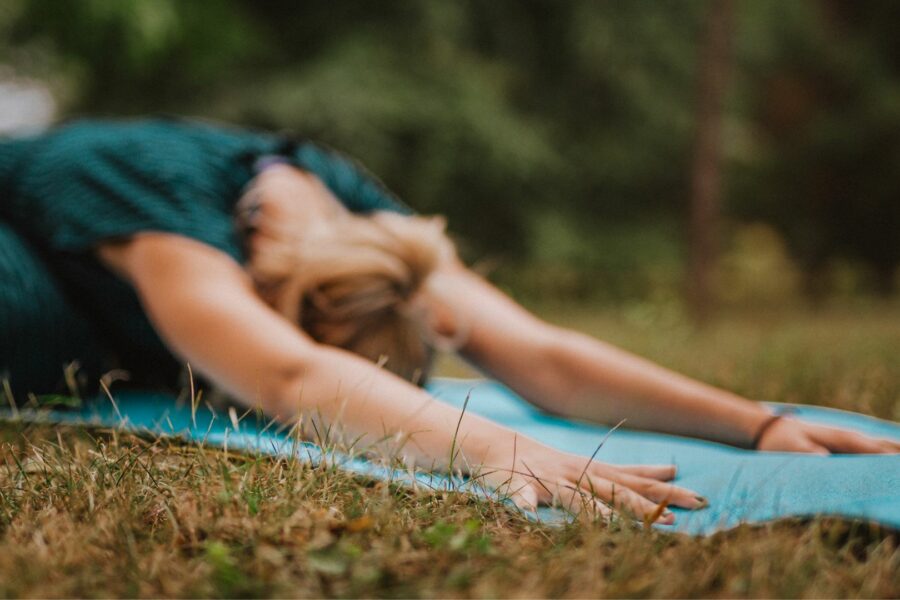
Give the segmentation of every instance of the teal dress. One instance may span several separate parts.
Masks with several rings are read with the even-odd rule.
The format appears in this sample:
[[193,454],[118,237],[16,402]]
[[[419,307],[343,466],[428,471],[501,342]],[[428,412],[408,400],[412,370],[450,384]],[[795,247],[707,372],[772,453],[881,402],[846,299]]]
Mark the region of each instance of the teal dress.
[[166,348],[148,320],[133,289],[103,266],[91,252],[99,243],[149,231],[173,233],[197,239],[244,263],[243,239],[235,217],[235,205],[262,162],[277,157],[318,176],[350,211],[362,213],[384,210],[411,213],[409,209],[354,161],[312,142],[270,134],[176,119],[129,121],[76,121],[35,137],[0,142],[0,377],[6,377],[16,394],[60,391],[65,385],[63,366],[77,360],[83,383],[95,384],[101,373],[115,368],[129,372],[132,382],[143,387],[175,387],[182,366]]

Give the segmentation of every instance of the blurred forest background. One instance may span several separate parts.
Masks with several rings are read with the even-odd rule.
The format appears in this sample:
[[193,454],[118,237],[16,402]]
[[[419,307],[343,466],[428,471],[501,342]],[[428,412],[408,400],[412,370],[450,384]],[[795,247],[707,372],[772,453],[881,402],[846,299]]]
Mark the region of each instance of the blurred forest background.
[[[2,0],[0,10],[0,124],[9,134],[75,116],[177,113],[311,135],[357,157],[420,212],[446,214],[466,256],[521,296],[617,303],[644,301],[681,304],[688,278],[690,216],[703,80],[705,43],[715,4],[706,1],[488,0],[339,0],[301,3],[291,0]],[[721,190],[708,232],[716,260],[709,265],[711,293],[720,304],[772,305],[806,299],[815,305],[835,298],[892,296],[900,286],[900,6],[896,0],[735,0],[726,24],[727,48],[718,50],[725,95],[717,115]]]

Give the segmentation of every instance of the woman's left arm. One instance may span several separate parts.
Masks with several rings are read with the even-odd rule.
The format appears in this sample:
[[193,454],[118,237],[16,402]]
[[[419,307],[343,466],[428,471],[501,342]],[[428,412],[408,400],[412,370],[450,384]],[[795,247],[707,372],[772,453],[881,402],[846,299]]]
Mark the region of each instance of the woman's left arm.
[[431,302],[436,310],[438,326],[443,333],[453,334],[458,326],[464,328],[465,342],[460,353],[538,407],[563,416],[611,424],[626,419],[629,427],[692,436],[749,448],[759,431],[765,429],[758,446],[760,450],[820,453],[883,453],[900,451],[899,443],[871,438],[850,431],[813,425],[785,417],[767,425],[773,413],[764,405],[682,375],[586,335],[552,325],[538,319],[479,276],[457,263],[435,274]]

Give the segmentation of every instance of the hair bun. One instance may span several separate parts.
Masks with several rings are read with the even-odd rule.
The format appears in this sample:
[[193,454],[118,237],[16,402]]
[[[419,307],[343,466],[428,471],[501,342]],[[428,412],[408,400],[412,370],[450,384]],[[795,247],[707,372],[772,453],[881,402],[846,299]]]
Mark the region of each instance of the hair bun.
[[275,308],[321,343],[338,346],[380,362],[386,357],[386,368],[408,379],[423,379],[431,363],[436,336],[430,329],[428,311],[416,301],[434,270],[455,256],[454,246],[445,233],[445,220],[439,217],[408,216],[389,212],[377,212],[366,216],[343,214],[331,219],[320,219],[313,222],[285,223],[270,233],[268,243],[259,245],[250,260],[250,270],[260,291]]

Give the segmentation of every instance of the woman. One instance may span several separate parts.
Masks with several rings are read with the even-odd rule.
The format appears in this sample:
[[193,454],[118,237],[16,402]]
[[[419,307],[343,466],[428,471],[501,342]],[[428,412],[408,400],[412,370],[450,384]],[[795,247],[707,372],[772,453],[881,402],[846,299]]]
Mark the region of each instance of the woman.
[[560,452],[494,423],[440,403],[415,384],[425,379],[434,347],[450,346],[540,408],[563,416],[612,423],[628,418],[628,426],[699,437],[762,450],[804,452],[897,452],[898,444],[774,415],[762,405],[684,377],[591,338],[539,321],[459,262],[439,220],[416,216],[353,163],[312,143],[190,122],[158,120],[126,122],[77,122],[33,138],[0,144],[0,247],[2,364],[16,393],[47,391],[65,361],[77,360],[92,379],[109,368],[125,368],[140,385],[176,385],[180,364],[187,363],[240,402],[261,408],[274,418],[295,423],[299,416],[341,426],[347,437],[373,443],[395,434],[405,459],[428,468],[446,467],[453,447],[462,453],[453,464],[477,466],[487,484],[504,489],[523,507],[556,501],[575,509],[588,505],[605,512],[607,504],[670,524],[675,515],[656,508],[663,503],[695,510],[707,502],[689,490],[666,483],[676,475],[672,466],[613,466]]

